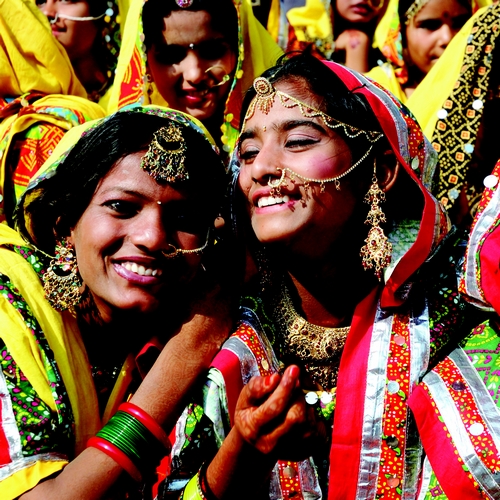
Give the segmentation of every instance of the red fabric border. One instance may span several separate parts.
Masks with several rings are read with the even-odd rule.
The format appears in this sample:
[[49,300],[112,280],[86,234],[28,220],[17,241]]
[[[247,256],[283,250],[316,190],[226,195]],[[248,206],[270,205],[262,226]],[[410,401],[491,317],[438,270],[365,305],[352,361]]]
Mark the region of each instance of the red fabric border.
[[226,349],[222,349],[216,356],[213,361],[211,366],[217,368],[223,375],[225,382],[229,413],[231,426],[234,426],[234,414],[237,401],[240,393],[243,387],[243,383],[241,373],[240,360],[234,353]]
[[444,423],[440,421],[428,395],[422,386],[417,386],[408,400],[408,405],[414,414],[425,452],[440,484],[449,499],[483,499],[484,497],[474,486],[460,462],[454,446],[444,432]]
[[[11,463],[12,459],[9,453],[9,444],[2,426],[0,426],[0,466],[2,466]],[[4,421],[3,420],[2,409],[2,404],[0,404],[0,422]]]
[[347,339],[341,360],[337,387],[337,403],[334,418],[332,445],[330,459],[329,500],[356,498],[362,440],[362,432],[366,385],[366,378],[368,358],[379,289],[376,288],[359,304],[355,311],[350,333]]

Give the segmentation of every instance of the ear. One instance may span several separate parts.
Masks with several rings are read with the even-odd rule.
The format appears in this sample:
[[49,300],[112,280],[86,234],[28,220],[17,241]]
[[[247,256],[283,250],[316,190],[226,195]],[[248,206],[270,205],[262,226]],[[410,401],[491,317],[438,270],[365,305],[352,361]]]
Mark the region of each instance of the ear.
[[60,240],[64,238],[73,245],[73,241],[72,237],[73,233],[73,228],[68,228],[66,224],[63,222],[62,217],[58,217],[54,226],[53,231],[54,237],[56,241]]
[[393,151],[389,149],[382,153],[377,155],[375,159],[376,165],[376,174],[380,188],[385,192],[389,191],[394,185],[399,173],[400,165]]

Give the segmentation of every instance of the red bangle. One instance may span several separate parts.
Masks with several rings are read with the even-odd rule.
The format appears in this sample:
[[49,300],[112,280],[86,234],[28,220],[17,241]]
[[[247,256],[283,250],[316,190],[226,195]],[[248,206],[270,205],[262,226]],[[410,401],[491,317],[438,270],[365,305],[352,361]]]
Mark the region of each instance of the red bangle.
[[170,453],[171,449],[171,443],[169,437],[160,425],[146,412],[141,408],[134,404],[129,402],[124,402],[118,407],[118,411],[123,411],[133,416],[147,428],[162,444],[166,448],[167,452],[166,454]]
[[87,444],[87,447],[94,447],[107,455],[111,458],[127,472],[135,481],[140,482],[142,481],[142,475],[138,469],[125,453],[115,446],[102,438],[94,436],[90,438]]

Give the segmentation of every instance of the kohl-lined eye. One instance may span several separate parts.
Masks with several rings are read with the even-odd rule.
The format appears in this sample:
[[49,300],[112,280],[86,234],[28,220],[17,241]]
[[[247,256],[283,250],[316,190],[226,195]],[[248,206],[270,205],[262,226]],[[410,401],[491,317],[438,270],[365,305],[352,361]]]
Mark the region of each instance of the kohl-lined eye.
[[419,23],[417,27],[423,29],[430,31],[436,31],[440,29],[443,24],[441,20],[439,19],[426,19],[428,20],[423,20]]
[[259,150],[255,148],[248,147],[246,148],[240,148],[239,153],[240,160],[244,162],[247,162],[253,159],[258,155],[259,151]]
[[133,203],[129,201],[121,200],[109,200],[105,202],[102,205],[110,209],[118,215],[122,217],[131,217],[135,215],[139,212],[139,208],[136,203]]
[[285,145],[287,148],[295,149],[293,148],[302,148],[318,143],[319,141],[318,139],[306,138],[295,138],[287,140],[287,141]]

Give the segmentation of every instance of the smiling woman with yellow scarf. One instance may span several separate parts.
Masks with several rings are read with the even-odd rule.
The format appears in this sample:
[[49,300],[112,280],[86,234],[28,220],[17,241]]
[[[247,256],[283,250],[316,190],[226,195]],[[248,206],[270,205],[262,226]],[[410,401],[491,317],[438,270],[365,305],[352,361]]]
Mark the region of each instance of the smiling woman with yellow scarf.
[[244,93],[256,76],[275,63],[283,52],[255,17],[249,0],[133,0],[128,11],[114,85],[108,108],[109,114],[131,103],[152,104],[171,107],[195,116],[205,125],[220,147],[227,152],[232,151],[238,134],[240,108]]
[[88,100],[86,91],[76,77],[63,47],[55,41],[45,17],[31,0],[0,0],[0,221],[10,220],[16,201],[24,191],[29,181],[49,156],[66,131],[86,121],[104,116],[104,111],[100,106]]

